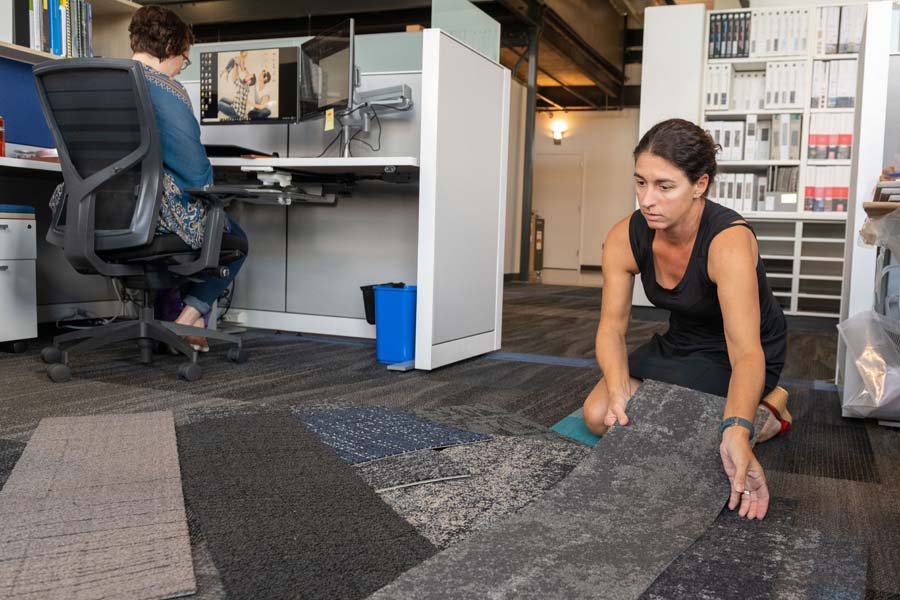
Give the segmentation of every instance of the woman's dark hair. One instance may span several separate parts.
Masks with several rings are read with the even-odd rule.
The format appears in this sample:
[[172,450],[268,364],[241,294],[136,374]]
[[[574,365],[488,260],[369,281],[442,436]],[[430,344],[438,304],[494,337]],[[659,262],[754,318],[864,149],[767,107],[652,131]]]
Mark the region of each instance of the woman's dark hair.
[[648,152],[669,161],[683,171],[693,185],[706,173],[709,177],[708,191],[713,182],[717,171],[716,152],[720,147],[707,132],[695,124],[683,119],[670,119],[657,124],[646,132],[633,151],[635,162],[642,153]]
[[175,56],[183,55],[194,42],[194,36],[189,25],[182,20],[176,13],[164,7],[153,5],[146,5],[136,11],[129,25],[130,43],[133,52],[145,52],[162,61]]

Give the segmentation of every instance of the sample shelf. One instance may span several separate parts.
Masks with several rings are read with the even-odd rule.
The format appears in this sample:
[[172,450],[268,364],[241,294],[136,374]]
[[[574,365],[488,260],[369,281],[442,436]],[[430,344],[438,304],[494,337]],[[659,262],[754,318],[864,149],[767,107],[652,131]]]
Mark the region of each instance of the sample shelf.
[[773,160],[751,161],[742,160],[740,161],[718,161],[717,165],[721,167],[746,167],[750,168],[757,167],[782,166],[799,166],[802,161],[796,160]]
[[41,63],[50,60],[61,58],[52,54],[5,42],[0,42],[0,58],[5,58],[33,65]]
[[814,166],[851,166],[853,162],[849,159],[810,159],[807,161],[807,165]]

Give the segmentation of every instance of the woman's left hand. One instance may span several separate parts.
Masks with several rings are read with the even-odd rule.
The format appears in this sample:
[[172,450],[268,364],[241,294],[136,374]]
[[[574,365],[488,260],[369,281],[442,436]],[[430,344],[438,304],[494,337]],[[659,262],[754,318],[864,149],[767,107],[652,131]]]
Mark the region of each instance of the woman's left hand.
[[728,505],[729,509],[733,510],[740,505],[739,516],[751,519],[763,519],[767,511],[769,502],[769,493],[763,469],[751,450],[748,431],[742,427],[735,426],[725,429],[720,447],[720,453],[724,469],[731,483],[731,493]]

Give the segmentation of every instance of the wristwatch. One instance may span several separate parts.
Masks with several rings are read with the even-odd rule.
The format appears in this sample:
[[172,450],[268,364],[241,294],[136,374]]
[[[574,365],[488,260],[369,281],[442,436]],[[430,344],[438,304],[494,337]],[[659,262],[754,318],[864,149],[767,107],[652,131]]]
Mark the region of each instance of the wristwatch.
[[735,425],[744,427],[750,431],[750,439],[753,440],[755,436],[755,428],[752,422],[744,418],[737,416],[733,416],[725,419],[721,422],[720,429],[720,436],[728,428]]

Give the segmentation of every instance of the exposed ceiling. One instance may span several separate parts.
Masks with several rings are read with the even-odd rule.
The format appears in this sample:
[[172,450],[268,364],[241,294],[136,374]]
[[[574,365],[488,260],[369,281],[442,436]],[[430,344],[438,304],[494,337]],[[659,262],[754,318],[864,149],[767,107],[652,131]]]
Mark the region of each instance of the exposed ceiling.
[[[636,104],[640,91],[634,86],[626,86],[625,64],[640,62],[640,35],[625,26],[640,28],[645,7],[676,0],[476,0],[475,4],[501,24],[501,62],[513,71],[513,76],[524,84],[527,80],[529,42],[534,31],[538,32],[537,110],[608,110]],[[313,35],[350,16],[355,17],[357,33],[404,31],[408,25],[431,26],[431,0],[191,0],[137,0],[143,3],[163,4],[171,7],[193,25],[196,36],[200,42]]]

